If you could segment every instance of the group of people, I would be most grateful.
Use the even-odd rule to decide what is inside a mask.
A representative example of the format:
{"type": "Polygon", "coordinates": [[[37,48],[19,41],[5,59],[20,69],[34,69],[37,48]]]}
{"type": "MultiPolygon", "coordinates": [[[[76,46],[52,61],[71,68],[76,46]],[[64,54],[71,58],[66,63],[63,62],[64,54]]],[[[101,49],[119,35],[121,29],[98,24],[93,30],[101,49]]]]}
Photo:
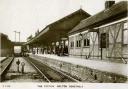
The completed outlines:
{"type": "MultiPolygon", "coordinates": [[[[42,53],[42,54],[55,54],[59,56],[65,56],[68,55],[68,47],[67,46],[63,46],[61,45],[61,46],[56,46],[57,47],[51,48],[51,47],[47,47],[47,48],[41,48],[40,53],[42,53]]],[[[38,54],[39,53],[39,50],[38,49],[33,51],[32,53],[34,54],[37,53],[38,54]],[[36,52],[37,51],[37,52],[36,52]]]]}
{"type": "Polygon", "coordinates": [[[57,54],[59,56],[64,56],[68,55],[68,47],[66,46],[62,47],[64,46],[57,46],[55,49],[55,54],[57,54]]]}

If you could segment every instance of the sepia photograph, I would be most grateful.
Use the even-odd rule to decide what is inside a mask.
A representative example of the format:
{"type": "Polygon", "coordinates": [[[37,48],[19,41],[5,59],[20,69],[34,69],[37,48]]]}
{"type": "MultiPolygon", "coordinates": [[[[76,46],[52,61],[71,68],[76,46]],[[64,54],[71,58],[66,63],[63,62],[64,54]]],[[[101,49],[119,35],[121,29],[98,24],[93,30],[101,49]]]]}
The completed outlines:
{"type": "Polygon", "coordinates": [[[128,89],[128,0],[0,0],[0,89],[21,89],[25,88],[32,89],[62,89],[60,88],[69,89],[128,89]]]}

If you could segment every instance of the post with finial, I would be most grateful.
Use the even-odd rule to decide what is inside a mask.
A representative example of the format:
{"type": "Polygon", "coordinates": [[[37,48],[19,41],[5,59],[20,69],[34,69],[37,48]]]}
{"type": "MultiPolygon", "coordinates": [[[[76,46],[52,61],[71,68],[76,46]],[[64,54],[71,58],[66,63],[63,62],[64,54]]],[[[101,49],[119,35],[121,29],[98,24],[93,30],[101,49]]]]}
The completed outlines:
{"type": "Polygon", "coordinates": [[[19,72],[19,65],[20,63],[19,58],[16,62],[17,66],[17,72],[19,72]]]}

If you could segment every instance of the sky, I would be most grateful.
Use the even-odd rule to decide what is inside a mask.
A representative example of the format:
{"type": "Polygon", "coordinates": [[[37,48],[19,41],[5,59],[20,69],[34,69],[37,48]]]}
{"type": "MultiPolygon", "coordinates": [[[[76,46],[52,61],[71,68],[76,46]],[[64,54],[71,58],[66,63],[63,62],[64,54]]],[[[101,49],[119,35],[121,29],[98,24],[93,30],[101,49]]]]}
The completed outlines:
{"type": "MultiPolygon", "coordinates": [[[[39,28],[39,32],[49,24],[58,20],[76,11],[81,8],[91,15],[93,15],[103,10],[104,10],[104,6],[105,0],[0,0],[0,33],[2,33],[6,34],[11,41],[15,41],[14,31],[20,32],[21,34],[20,41],[26,41],[27,37],[31,35],[32,33],[33,37],[35,33],[39,28]]],[[[16,36],[16,40],[18,41],[18,33],[16,36]]],[[[121,0],[116,0],[116,2],[120,1],[121,0]]]]}

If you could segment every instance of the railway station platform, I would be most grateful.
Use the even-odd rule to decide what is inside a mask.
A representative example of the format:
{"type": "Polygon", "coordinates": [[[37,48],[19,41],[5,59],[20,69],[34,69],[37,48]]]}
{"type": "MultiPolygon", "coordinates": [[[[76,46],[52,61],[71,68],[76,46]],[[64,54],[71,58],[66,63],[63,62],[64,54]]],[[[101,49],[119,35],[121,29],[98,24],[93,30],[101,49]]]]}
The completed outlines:
{"type": "Polygon", "coordinates": [[[6,59],[8,57],[0,57],[0,62],[6,59]]]}
{"type": "Polygon", "coordinates": [[[103,61],[101,60],[90,60],[79,58],[77,58],[65,56],[62,57],[60,56],[49,54],[30,54],[30,57],[37,59],[41,59],[41,61],[49,65],[50,66],[52,66],[61,70],[79,78],[83,80],[87,80],[87,79],[98,82],[127,82],[128,80],[128,64],[116,63],[103,61]]]}
{"type": "Polygon", "coordinates": [[[39,76],[36,70],[22,57],[18,57],[14,58],[14,59],[5,77],[5,80],[2,82],[39,82],[43,81],[39,76]],[[21,72],[21,68],[22,70],[21,66],[22,68],[21,64],[24,63],[25,64],[24,67],[24,73],[21,72]],[[17,68],[18,65],[16,63],[19,59],[20,62],[19,67],[19,72],[17,68]]]}

